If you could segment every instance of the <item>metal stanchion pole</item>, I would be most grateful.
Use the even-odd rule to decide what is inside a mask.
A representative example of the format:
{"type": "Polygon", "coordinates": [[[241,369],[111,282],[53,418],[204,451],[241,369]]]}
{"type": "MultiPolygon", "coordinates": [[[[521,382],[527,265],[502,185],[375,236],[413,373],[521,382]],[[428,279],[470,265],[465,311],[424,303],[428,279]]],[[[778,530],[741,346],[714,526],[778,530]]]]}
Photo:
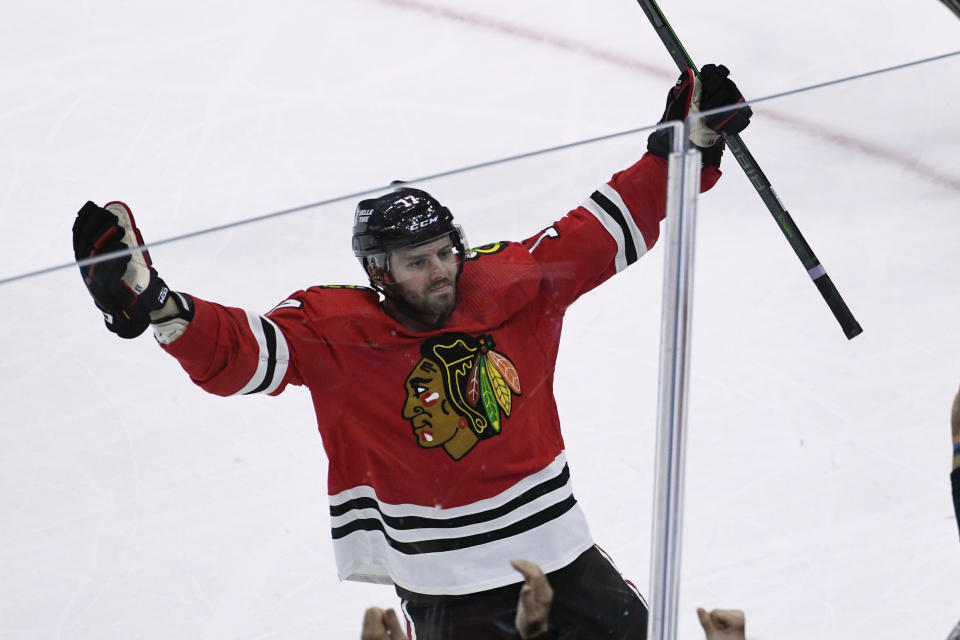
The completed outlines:
{"type": "Polygon", "coordinates": [[[674,128],[673,149],[669,159],[669,169],[665,241],[666,247],[662,308],[657,437],[656,452],[650,588],[651,597],[648,636],[652,640],[676,640],[677,629],[686,429],[686,418],[690,331],[697,199],[700,180],[700,152],[695,147],[684,153],[689,131],[688,126],[677,123],[674,128]]]}

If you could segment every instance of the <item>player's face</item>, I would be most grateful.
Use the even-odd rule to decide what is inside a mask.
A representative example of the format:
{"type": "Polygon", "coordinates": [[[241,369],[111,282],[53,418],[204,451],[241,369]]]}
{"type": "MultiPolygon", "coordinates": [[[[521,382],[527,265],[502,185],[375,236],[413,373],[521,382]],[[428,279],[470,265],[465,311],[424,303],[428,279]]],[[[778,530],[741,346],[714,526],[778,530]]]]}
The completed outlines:
{"type": "Polygon", "coordinates": [[[390,252],[387,259],[390,275],[396,295],[412,308],[423,315],[445,317],[452,313],[456,302],[456,279],[458,268],[458,259],[453,242],[448,236],[443,237],[414,247],[399,249],[390,252]]]}
{"type": "Polygon", "coordinates": [[[459,417],[452,409],[446,397],[440,372],[434,363],[423,358],[407,378],[406,385],[407,399],[403,409],[403,417],[410,421],[420,447],[431,448],[443,445],[457,434],[459,417]]]}

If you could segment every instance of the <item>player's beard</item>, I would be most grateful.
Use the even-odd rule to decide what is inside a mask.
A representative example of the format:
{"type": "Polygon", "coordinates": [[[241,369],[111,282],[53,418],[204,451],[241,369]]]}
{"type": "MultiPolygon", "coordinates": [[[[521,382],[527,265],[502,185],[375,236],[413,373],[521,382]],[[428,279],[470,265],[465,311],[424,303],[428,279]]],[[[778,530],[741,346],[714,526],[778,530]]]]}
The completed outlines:
{"type": "Polygon", "coordinates": [[[455,278],[432,283],[424,291],[412,292],[402,285],[396,285],[395,296],[402,307],[406,308],[407,312],[412,312],[422,320],[434,324],[440,324],[453,313],[456,304],[457,292],[457,283],[455,278]],[[433,317],[437,318],[434,323],[433,317]]]}
{"type": "Polygon", "coordinates": [[[449,316],[453,312],[456,302],[456,280],[448,280],[440,283],[436,283],[427,289],[412,306],[425,316],[438,315],[442,320],[449,316]],[[444,285],[446,288],[439,290],[444,285]]]}

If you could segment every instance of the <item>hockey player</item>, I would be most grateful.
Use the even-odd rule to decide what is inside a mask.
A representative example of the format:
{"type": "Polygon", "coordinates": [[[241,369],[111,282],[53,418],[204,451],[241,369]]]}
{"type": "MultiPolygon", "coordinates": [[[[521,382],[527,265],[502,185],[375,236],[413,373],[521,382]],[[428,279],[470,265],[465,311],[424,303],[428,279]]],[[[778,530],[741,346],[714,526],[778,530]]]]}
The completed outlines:
{"type": "MultiPolygon", "coordinates": [[[[656,242],[665,212],[667,133],[651,134],[647,153],[634,165],[618,173],[567,215],[521,242],[496,242],[471,251],[450,210],[424,191],[406,187],[357,205],[352,245],[371,287],[318,286],[293,293],[265,315],[231,308],[168,289],[145,252],[80,268],[85,282],[111,331],[129,339],[152,325],[156,339],[202,389],[218,395],[278,394],[290,385],[309,387],[329,464],[328,489],[334,550],[340,579],[394,584],[413,638],[511,638],[520,583],[508,560],[523,557],[542,567],[556,591],[549,624],[591,638],[639,638],[645,635],[647,609],[640,597],[596,546],[572,491],[552,385],[563,315],[577,298],[636,261],[656,242]]],[[[80,211],[73,227],[77,260],[143,244],[129,207],[115,201],[102,208],[88,202],[80,211]]],[[[699,79],[687,68],[669,94],[663,120],[683,119],[689,112],[743,102],[724,66],[706,65],[699,79]]],[[[746,107],[705,118],[690,137],[704,149],[703,191],[717,182],[722,143],[717,132],[737,133],[747,126],[751,112],[746,107]]]]}

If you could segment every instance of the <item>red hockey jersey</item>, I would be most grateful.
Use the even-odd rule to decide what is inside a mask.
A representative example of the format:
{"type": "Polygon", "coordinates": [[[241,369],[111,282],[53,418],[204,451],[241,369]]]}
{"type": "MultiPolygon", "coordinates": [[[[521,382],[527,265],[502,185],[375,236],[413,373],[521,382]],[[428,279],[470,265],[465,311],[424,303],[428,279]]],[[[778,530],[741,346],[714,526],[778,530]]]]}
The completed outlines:
{"type": "MultiPolygon", "coordinates": [[[[519,557],[534,561],[547,572],[564,567],[593,544],[585,519],[573,495],[553,392],[554,371],[564,310],[577,298],[641,257],[657,240],[665,206],[666,162],[649,154],[592,194],[582,205],[522,243],[502,242],[481,247],[464,263],[455,310],[441,331],[412,333],[382,311],[376,292],[362,287],[315,287],[295,293],[264,316],[195,299],[195,316],[181,336],[165,347],[203,389],[219,395],[278,394],[289,384],[308,387],[329,463],[328,488],[335,554],[341,579],[393,583],[413,593],[462,595],[517,582],[507,560],[519,557]]],[[[710,166],[704,171],[703,188],[711,187],[720,174],[710,166]]]]}

